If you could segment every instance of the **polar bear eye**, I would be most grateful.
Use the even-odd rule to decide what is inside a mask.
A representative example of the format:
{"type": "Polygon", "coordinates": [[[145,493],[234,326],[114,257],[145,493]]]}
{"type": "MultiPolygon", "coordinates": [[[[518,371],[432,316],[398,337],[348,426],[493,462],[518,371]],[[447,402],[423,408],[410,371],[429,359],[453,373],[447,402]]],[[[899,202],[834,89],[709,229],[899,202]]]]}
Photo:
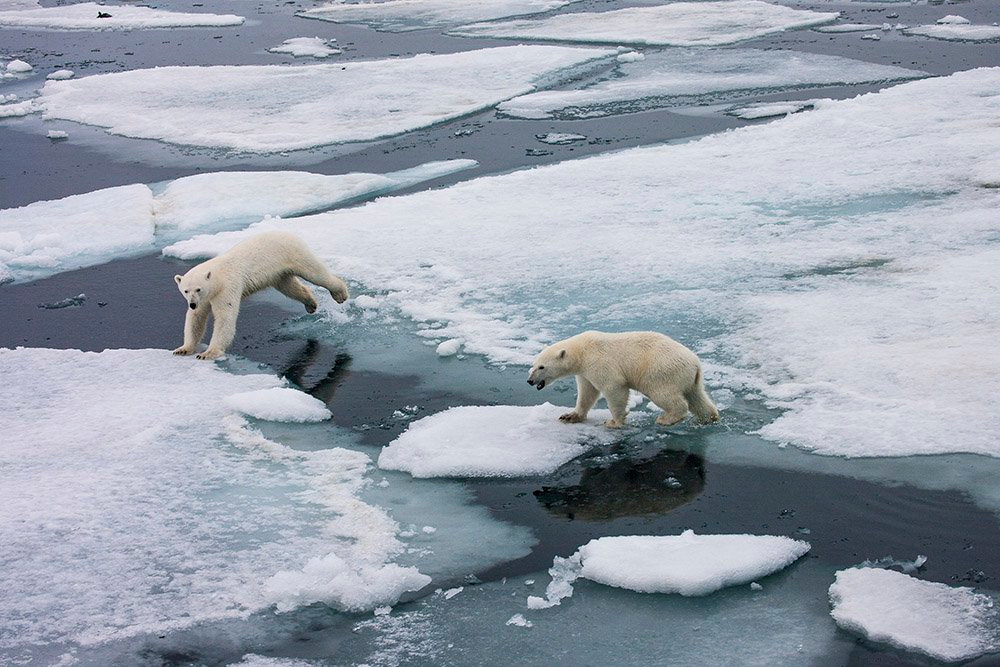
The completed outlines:
{"type": "Polygon", "coordinates": [[[188,294],[189,291],[186,289],[184,290],[183,291],[184,294],[188,294]]]}
{"type": "Polygon", "coordinates": [[[201,292],[201,288],[196,288],[196,290],[195,291],[199,293],[201,292]]]}

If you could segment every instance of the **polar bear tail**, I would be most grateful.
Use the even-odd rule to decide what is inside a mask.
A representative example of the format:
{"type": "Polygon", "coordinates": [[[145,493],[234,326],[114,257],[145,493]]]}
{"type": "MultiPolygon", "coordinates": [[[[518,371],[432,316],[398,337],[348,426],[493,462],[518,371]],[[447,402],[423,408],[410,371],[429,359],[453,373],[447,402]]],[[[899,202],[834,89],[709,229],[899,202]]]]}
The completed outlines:
{"type": "Polygon", "coordinates": [[[699,367],[696,372],[695,381],[692,387],[685,393],[685,397],[689,405],[689,409],[699,423],[709,423],[719,421],[719,414],[718,410],[705,390],[703,382],[702,373],[699,367]]]}

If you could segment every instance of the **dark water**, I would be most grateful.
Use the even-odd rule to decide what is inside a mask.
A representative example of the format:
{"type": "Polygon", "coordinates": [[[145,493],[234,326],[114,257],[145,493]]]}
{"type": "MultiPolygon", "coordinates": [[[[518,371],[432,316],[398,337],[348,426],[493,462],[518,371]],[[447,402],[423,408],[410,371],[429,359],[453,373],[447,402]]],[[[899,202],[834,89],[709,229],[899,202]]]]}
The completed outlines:
{"type": "MultiPolygon", "coordinates": [[[[838,476],[712,463],[703,456],[706,444],[696,432],[678,440],[679,450],[626,441],[594,451],[544,478],[469,482],[477,500],[502,520],[531,527],[540,542],[529,555],[476,574],[484,582],[541,571],[594,537],[623,534],[675,534],[689,527],[704,533],[769,533],[807,539],[813,546],[807,557],[831,564],[855,563],[891,554],[902,560],[928,555],[922,579],[1000,589],[1000,527],[994,514],[977,508],[964,494],[876,484],[838,476]]],[[[322,150],[291,155],[281,167],[250,157],[170,150],[166,164],[132,153],[116,153],[117,138],[102,144],[53,143],[19,119],[0,123],[0,208],[117,185],[159,181],[212,169],[302,168],[321,173],[389,172],[433,160],[467,157],[480,161],[478,171],[450,176],[413,189],[436,187],[466,178],[646,144],[687,138],[746,124],[731,118],[682,116],[665,109],[624,116],[580,121],[529,121],[498,119],[491,111],[383,142],[326,155],[322,150]],[[585,134],[590,141],[570,146],[548,146],[535,141],[535,135],[553,131],[585,134]]],[[[254,22],[236,29],[168,30],[102,34],[0,30],[0,57],[22,56],[38,68],[70,67],[80,75],[166,64],[271,64],[288,60],[263,51],[286,38],[305,34],[336,38],[347,59],[478,48],[500,42],[446,38],[433,30],[397,35],[291,17],[296,3],[204,7],[254,16],[254,22]]],[[[116,348],[172,348],[180,344],[184,307],[171,278],[189,265],[150,256],[116,261],[25,284],[0,286],[0,347],[31,346],[93,350],[116,348]],[[84,302],[64,308],[40,308],[85,293],[84,302]]],[[[291,312],[262,299],[245,304],[231,352],[268,365],[328,404],[337,423],[351,428],[386,420],[396,405],[420,403],[429,413],[457,405],[491,403],[495,395],[424,389],[419,377],[352,369],[350,340],[338,345],[284,336],[276,328],[291,312]]],[[[799,31],[745,44],[846,56],[943,74],[975,66],[1000,64],[997,43],[976,44],[917,39],[858,40],[858,34],[832,35],[799,31]]],[[[145,654],[123,657],[121,664],[214,664],[238,658],[246,648],[215,639],[194,644],[169,640],[145,654]]],[[[951,8],[903,3],[868,5],[839,5],[850,22],[932,23],[951,8]]],[[[332,651],[350,630],[348,621],[322,614],[315,624],[269,654],[300,655],[292,646],[307,639],[332,651]]],[[[848,665],[920,665],[916,658],[858,641],[848,665]]],[[[978,24],[1000,20],[999,2],[966,2],[953,9],[978,24]]],[[[749,101],[796,97],[849,96],[878,87],[864,86],[757,96],[749,101]]],[[[375,448],[390,442],[403,426],[365,431],[362,442],[375,448]]],[[[581,2],[575,9],[609,8],[610,2],[581,2]]],[[[971,664],[1000,664],[1000,659],[988,656],[971,664]]],[[[190,9],[186,3],[165,3],[161,8],[190,9]]]]}

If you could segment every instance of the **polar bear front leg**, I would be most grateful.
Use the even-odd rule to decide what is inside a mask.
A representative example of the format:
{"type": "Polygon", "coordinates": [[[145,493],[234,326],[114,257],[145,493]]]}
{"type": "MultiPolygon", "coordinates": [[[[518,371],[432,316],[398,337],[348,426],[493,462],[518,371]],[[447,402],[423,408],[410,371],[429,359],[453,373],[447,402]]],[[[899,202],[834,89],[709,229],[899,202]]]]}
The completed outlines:
{"type": "Polygon", "coordinates": [[[612,415],[612,419],[605,421],[605,426],[609,428],[620,428],[625,425],[629,393],[629,389],[627,385],[615,385],[601,390],[605,398],[612,415]]]}
{"type": "Polygon", "coordinates": [[[577,423],[585,421],[590,410],[599,398],[600,394],[599,390],[583,376],[577,374],[576,378],[578,390],[576,405],[573,411],[562,414],[559,418],[562,421],[568,423],[577,423]]]}
{"type": "Polygon", "coordinates": [[[204,304],[200,308],[194,309],[188,309],[185,319],[184,334],[184,342],[182,346],[175,349],[172,354],[179,355],[189,355],[193,353],[204,335],[208,319],[211,309],[209,304],[204,304]]]}
{"type": "Polygon", "coordinates": [[[214,320],[212,336],[208,348],[203,352],[197,355],[196,358],[209,360],[218,358],[224,355],[235,336],[236,325],[240,306],[240,299],[238,295],[231,297],[220,297],[220,303],[212,306],[214,320]]]}

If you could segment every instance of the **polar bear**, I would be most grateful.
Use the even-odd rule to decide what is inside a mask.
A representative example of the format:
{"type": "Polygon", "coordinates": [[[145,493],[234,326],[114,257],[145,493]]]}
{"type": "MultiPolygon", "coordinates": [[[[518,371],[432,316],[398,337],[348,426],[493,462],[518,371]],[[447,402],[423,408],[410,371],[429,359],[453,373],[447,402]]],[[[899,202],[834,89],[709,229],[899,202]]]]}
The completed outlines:
{"type": "Polygon", "coordinates": [[[300,281],[299,277],[327,289],[338,304],[350,298],[345,282],[330,272],[299,238],[287,232],[271,231],[256,235],[243,241],[224,253],[192,268],[183,276],[176,275],[175,280],[189,307],[185,320],[183,345],[172,352],[178,355],[192,355],[204,334],[210,314],[214,320],[212,336],[208,348],[195,356],[199,359],[216,359],[224,354],[234,337],[241,302],[244,297],[269,287],[274,287],[283,294],[304,304],[306,311],[312,314],[317,308],[317,303],[310,290],[300,281]]]}
{"type": "Polygon", "coordinates": [[[612,333],[587,331],[556,343],[544,349],[536,358],[528,376],[528,383],[540,390],[550,381],[571,374],[576,374],[578,393],[575,409],[558,417],[565,422],[582,422],[603,393],[613,417],[604,424],[612,429],[624,426],[630,389],[638,390],[664,411],[656,420],[657,425],[671,425],[680,421],[691,411],[700,424],[719,420],[718,410],[704,390],[700,363],[696,355],[683,345],[662,334],[654,332],[634,332],[612,333]]]}

